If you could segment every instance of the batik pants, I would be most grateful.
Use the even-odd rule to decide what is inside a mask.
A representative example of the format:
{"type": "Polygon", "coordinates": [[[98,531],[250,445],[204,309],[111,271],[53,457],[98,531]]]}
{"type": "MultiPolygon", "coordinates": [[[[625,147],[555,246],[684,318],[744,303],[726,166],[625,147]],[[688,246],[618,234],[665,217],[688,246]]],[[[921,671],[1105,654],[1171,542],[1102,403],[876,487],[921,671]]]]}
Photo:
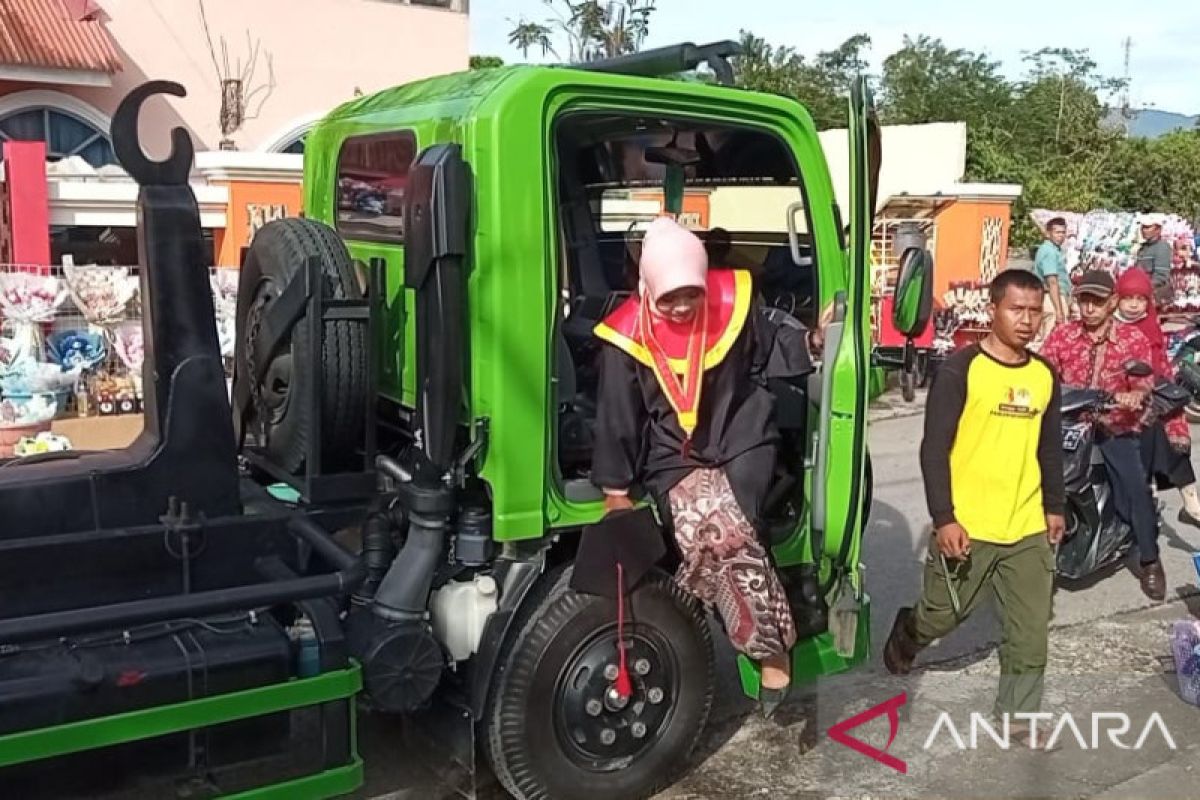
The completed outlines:
{"type": "Polygon", "coordinates": [[[669,491],[669,502],[676,539],[683,560],[676,577],[679,584],[708,606],[714,607],[721,618],[734,648],[754,660],[759,661],[788,652],[796,641],[796,630],[787,597],[765,547],[737,502],[724,471],[717,469],[699,469],[692,472],[669,491]]]}

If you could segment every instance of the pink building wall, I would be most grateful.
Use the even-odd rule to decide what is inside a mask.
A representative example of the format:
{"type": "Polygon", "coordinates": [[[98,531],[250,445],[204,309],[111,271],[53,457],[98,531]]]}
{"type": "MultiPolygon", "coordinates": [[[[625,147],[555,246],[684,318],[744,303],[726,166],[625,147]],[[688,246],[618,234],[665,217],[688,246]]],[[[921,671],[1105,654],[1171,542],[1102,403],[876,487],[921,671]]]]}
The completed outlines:
{"type": "MultiPolygon", "coordinates": [[[[276,85],[253,118],[231,137],[240,151],[267,150],[293,129],[354,97],[356,89],[366,94],[420,78],[462,70],[468,66],[468,14],[383,0],[202,0],[219,62],[221,37],[225,38],[231,65],[248,60],[252,40],[260,42],[260,54],[250,89],[267,82],[266,55],[271,55],[276,85]]],[[[199,0],[96,0],[109,16],[108,26],[125,68],[114,76],[112,87],[54,86],[0,82],[0,95],[28,89],[52,89],[78,98],[109,118],[128,89],[149,79],[166,79],[181,83],[188,91],[187,99],[152,99],[143,113],[143,136],[152,155],[161,156],[168,145],[168,129],[181,124],[192,132],[199,150],[216,150],[222,137],[219,124],[220,86],[202,23],[199,0]]]]}

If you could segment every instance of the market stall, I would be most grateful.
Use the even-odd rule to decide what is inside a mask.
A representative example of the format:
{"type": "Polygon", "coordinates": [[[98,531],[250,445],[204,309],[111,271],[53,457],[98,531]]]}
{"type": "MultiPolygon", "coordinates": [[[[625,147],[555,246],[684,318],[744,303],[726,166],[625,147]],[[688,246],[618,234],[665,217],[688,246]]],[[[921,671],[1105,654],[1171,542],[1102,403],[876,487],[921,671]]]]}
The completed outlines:
{"type": "MultiPolygon", "coordinates": [[[[1117,277],[1130,268],[1135,268],[1141,241],[1141,215],[1133,212],[1098,210],[1082,213],[1037,209],[1030,216],[1042,231],[1050,220],[1061,217],[1067,224],[1067,238],[1063,247],[1070,279],[1075,282],[1088,270],[1105,270],[1117,277]]],[[[1200,311],[1200,263],[1197,259],[1197,235],[1192,225],[1177,214],[1163,215],[1163,240],[1170,244],[1174,253],[1172,273],[1173,301],[1161,310],[1165,330],[1173,323],[1188,321],[1200,311]]],[[[952,283],[940,299],[942,308],[935,317],[935,326],[938,331],[938,347],[956,349],[976,340],[987,332],[990,321],[988,310],[988,280],[982,279],[952,283]]]]}
{"type": "MultiPolygon", "coordinates": [[[[141,431],[143,345],[138,268],[66,264],[55,268],[0,265],[0,458],[67,449],[98,449],[127,445],[141,431]]],[[[233,356],[237,271],[217,268],[211,277],[219,336],[228,372],[233,356]]]]}

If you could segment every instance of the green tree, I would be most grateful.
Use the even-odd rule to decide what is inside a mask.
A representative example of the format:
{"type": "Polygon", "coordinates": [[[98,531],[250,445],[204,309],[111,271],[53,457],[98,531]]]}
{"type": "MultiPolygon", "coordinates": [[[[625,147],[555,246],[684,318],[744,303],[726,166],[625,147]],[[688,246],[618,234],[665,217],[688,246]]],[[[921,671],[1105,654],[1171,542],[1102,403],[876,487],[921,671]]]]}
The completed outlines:
{"type": "Polygon", "coordinates": [[[880,88],[881,119],[888,124],[921,124],[933,122],[959,121],[967,123],[968,139],[968,174],[987,172],[1011,172],[1013,168],[996,130],[1012,112],[1013,88],[1000,72],[1000,64],[983,55],[962,49],[950,49],[939,39],[923,36],[913,39],[906,36],[902,48],[884,59],[880,88]]]}
{"type": "Polygon", "coordinates": [[[494,68],[505,66],[502,58],[495,56],[478,56],[471,56],[469,60],[469,69],[474,70],[494,68]]]}
{"type": "Polygon", "coordinates": [[[845,127],[849,88],[854,78],[868,69],[866,54],[871,44],[871,38],[864,34],[853,35],[835,49],[817,53],[810,61],[791,47],[772,45],[748,31],[741,31],[743,54],[736,59],[736,82],[741,88],[782,95],[796,99],[806,106],[819,129],[845,127]]]}
{"type": "Polygon", "coordinates": [[[540,49],[543,55],[552,54],[558,59],[565,50],[567,62],[576,63],[618,56],[639,51],[648,35],[650,18],[655,10],[654,0],[543,0],[553,16],[541,22],[519,19],[509,33],[509,42],[527,56],[530,49],[540,49]],[[566,47],[555,48],[555,36],[565,43],[566,47]]]}
{"type": "Polygon", "coordinates": [[[1156,139],[1131,138],[1123,140],[1115,150],[1105,177],[1105,196],[1111,206],[1130,210],[1151,210],[1177,213],[1191,219],[1200,218],[1200,130],[1183,130],[1173,132],[1156,139]]]}
{"type": "Polygon", "coordinates": [[[983,107],[983,101],[989,99],[1001,105],[1000,112],[1011,98],[1011,91],[1007,81],[999,74],[999,64],[988,60],[985,56],[961,49],[950,49],[941,40],[922,35],[916,39],[906,36],[902,48],[884,59],[880,88],[881,112],[897,124],[920,124],[961,118],[965,114],[985,121],[992,111],[983,107]]]}
{"type": "MultiPolygon", "coordinates": [[[[1108,204],[1108,185],[1124,135],[1120,127],[1109,122],[1110,111],[1106,102],[1121,86],[1121,82],[1102,75],[1085,50],[1044,49],[1026,56],[1027,73],[1016,86],[1012,112],[998,133],[1017,167],[1015,177],[1025,188],[1015,210],[1014,241],[1023,244],[1037,240],[1038,234],[1027,213],[1030,208],[1042,207],[1073,211],[1085,211],[1108,204]]],[[[986,175],[982,179],[995,180],[999,177],[986,175]]]]}

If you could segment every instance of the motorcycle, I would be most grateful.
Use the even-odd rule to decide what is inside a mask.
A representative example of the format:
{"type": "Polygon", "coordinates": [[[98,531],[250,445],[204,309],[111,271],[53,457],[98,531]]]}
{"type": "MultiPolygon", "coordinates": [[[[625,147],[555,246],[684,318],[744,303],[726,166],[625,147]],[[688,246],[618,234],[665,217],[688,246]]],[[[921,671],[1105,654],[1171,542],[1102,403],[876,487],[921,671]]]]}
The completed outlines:
{"type": "MultiPolygon", "coordinates": [[[[1063,579],[1079,581],[1121,561],[1133,546],[1132,528],[1116,512],[1107,470],[1095,441],[1095,418],[1116,407],[1115,399],[1107,392],[1090,388],[1064,387],[1061,400],[1064,479],[1066,494],[1066,533],[1056,553],[1056,572],[1063,579]]],[[[1150,398],[1155,418],[1166,416],[1186,407],[1198,394],[1182,383],[1158,379],[1150,398]]],[[[1143,362],[1132,362],[1124,369],[1130,377],[1149,377],[1154,372],[1143,362]]]]}
{"type": "Polygon", "coordinates": [[[1167,337],[1167,346],[1168,356],[1177,374],[1177,382],[1192,391],[1194,396],[1185,408],[1185,414],[1190,423],[1200,423],[1200,317],[1194,316],[1182,321],[1176,321],[1163,324],[1163,330],[1167,337]]]}

